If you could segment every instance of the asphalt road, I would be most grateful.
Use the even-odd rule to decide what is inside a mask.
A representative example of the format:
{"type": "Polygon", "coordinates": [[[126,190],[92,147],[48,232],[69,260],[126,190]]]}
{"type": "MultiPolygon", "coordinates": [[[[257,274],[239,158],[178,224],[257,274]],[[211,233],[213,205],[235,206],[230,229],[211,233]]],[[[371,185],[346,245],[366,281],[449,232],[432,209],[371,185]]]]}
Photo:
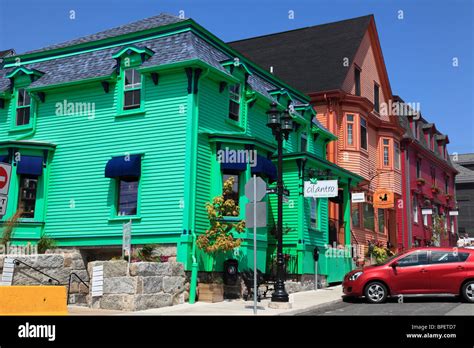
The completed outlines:
{"type": "Polygon", "coordinates": [[[337,303],[329,306],[298,314],[298,315],[313,315],[335,316],[340,315],[368,315],[366,316],[381,315],[385,316],[390,315],[432,315],[436,316],[451,315],[474,315],[474,304],[466,303],[461,302],[459,298],[451,296],[405,296],[400,304],[397,298],[390,299],[384,304],[368,304],[362,299],[344,299],[344,302],[337,303]]]}

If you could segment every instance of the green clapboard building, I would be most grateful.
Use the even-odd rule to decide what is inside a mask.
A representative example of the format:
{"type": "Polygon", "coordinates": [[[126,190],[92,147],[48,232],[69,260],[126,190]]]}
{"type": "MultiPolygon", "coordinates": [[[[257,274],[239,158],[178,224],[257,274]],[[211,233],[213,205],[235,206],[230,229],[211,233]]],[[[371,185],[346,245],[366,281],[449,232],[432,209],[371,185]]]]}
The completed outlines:
{"type": "MultiPolygon", "coordinates": [[[[96,248],[97,252],[121,245],[123,224],[132,220],[132,244],[139,245],[156,243],[176,247],[177,258],[190,270],[195,237],[209,228],[205,203],[222,192],[222,181],[232,175],[235,179],[234,194],[241,207],[240,219],[245,219],[245,183],[255,173],[271,183],[276,178],[275,159],[276,142],[267,126],[266,112],[274,100],[281,111],[288,107],[297,126],[284,147],[284,182],[290,193],[284,208],[284,247],[288,262],[288,272],[294,274],[314,274],[313,251],[316,246],[320,249],[320,273],[339,280],[350,267],[350,259],[325,257],[325,246],[328,242],[327,199],[311,200],[303,197],[303,183],[309,170],[338,180],[346,216],[349,222],[349,185],[357,185],[361,178],[325,160],[326,144],[336,138],[318,123],[306,96],[255,65],[192,20],[162,14],[157,16],[81,38],[22,54],[6,57],[0,70],[0,162],[10,163],[12,167],[6,211],[1,223],[14,216],[19,218],[11,240],[18,244],[38,241],[43,234],[54,239],[60,247],[96,248]],[[249,155],[245,163],[231,160],[243,154],[249,155]]],[[[274,224],[276,213],[276,198],[265,197],[268,202],[268,228],[260,228],[258,232],[259,268],[268,271],[275,251],[274,224]]],[[[214,265],[221,271],[223,259],[234,257],[240,261],[239,268],[245,270],[253,266],[253,236],[251,230],[239,235],[243,240],[241,247],[233,253],[219,256],[214,265]]],[[[196,254],[200,270],[211,271],[214,261],[197,249],[196,254]]],[[[346,240],[350,240],[349,224],[345,225],[346,240]]]]}

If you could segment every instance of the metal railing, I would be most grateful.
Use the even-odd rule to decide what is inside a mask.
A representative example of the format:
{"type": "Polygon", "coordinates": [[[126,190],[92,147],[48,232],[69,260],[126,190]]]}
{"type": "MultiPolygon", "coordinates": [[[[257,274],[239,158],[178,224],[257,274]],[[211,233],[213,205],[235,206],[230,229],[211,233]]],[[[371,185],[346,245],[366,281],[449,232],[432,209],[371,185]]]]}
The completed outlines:
{"type": "Polygon", "coordinates": [[[22,261],[17,259],[13,259],[13,261],[18,267],[20,263],[37,272],[47,277],[48,277],[48,283],[52,283],[54,281],[58,284],[56,285],[60,285],[60,281],[57,279],[47,274],[32,266],[22,261]]]}
{"type": "Polygon", "coordinates": [[[67,299],[67,303],[69,306],[70,294],[70,290],[72,277],[74,276],[83,284],[89,289],[89,285],[84,282],[81,277],[80,277],[74,272],[72,272],[69,276],[68,282],[67,299]]]}

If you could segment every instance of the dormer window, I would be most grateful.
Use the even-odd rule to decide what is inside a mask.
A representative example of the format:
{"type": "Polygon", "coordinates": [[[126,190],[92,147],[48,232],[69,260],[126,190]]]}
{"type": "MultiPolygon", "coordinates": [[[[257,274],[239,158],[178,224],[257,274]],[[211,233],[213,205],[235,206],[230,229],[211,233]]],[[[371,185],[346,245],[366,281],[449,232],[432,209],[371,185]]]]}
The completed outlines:
{"type": "Polygon", "coordinates": [[[140,108],[141,102],[141,89],[142,85],[141,80],[141,74],[135,69],[127,69],[124,73],[124,98],[123,109],[126,110],[140,108]]]}
{"type": "Polygon", "coordinates": [[[22,88],[18,90],[18,98],[16,112],[16,124],[17,126],[28,125],[30,121],[30,106],[31,102],[30,97],[26,90],[22,88]]]}
{"type": "Polygon", "coordinates": [[[241,85],[239,84],[236,84],[229,86],[229,117],[230,119],[238,122],[240,119],[240,112],[241,90],[241,85]]]}

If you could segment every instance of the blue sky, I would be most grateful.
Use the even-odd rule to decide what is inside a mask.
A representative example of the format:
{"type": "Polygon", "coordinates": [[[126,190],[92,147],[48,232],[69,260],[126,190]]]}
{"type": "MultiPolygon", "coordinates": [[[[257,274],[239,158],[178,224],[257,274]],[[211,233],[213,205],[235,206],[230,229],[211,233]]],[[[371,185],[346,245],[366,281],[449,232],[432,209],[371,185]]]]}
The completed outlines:
{"type": "Polygon", "coordinates": [[[474,2],[470,0],[397,0],[245,0],[233,1],[201,0],[136,0],[130,1],[104,0],[0,0],[0,49],[15,48],[18,53],[61,42],[164,12],[175,14],[184,11],[185,16],[192,18],[225,41],[229,41],[355,17],[368,14],[374,14],[385,60],[393,92],[410,102],[419,102],[424,117],[435,123],[440,131],[448,134],[451,142],[448,148],[451,153],[474,152],[474,79],[473,75],[474,49],[474,2]],[[75,20],[69,18],[71,9],[75,11],[75,20]],[[458,67],[453,67],[453,58],[458,59],[458,67]],[[294,11],[294,19],[289,19],[289,11],[294,11]],[[401,9],[404,19],[398,18],[401,9]]]}

